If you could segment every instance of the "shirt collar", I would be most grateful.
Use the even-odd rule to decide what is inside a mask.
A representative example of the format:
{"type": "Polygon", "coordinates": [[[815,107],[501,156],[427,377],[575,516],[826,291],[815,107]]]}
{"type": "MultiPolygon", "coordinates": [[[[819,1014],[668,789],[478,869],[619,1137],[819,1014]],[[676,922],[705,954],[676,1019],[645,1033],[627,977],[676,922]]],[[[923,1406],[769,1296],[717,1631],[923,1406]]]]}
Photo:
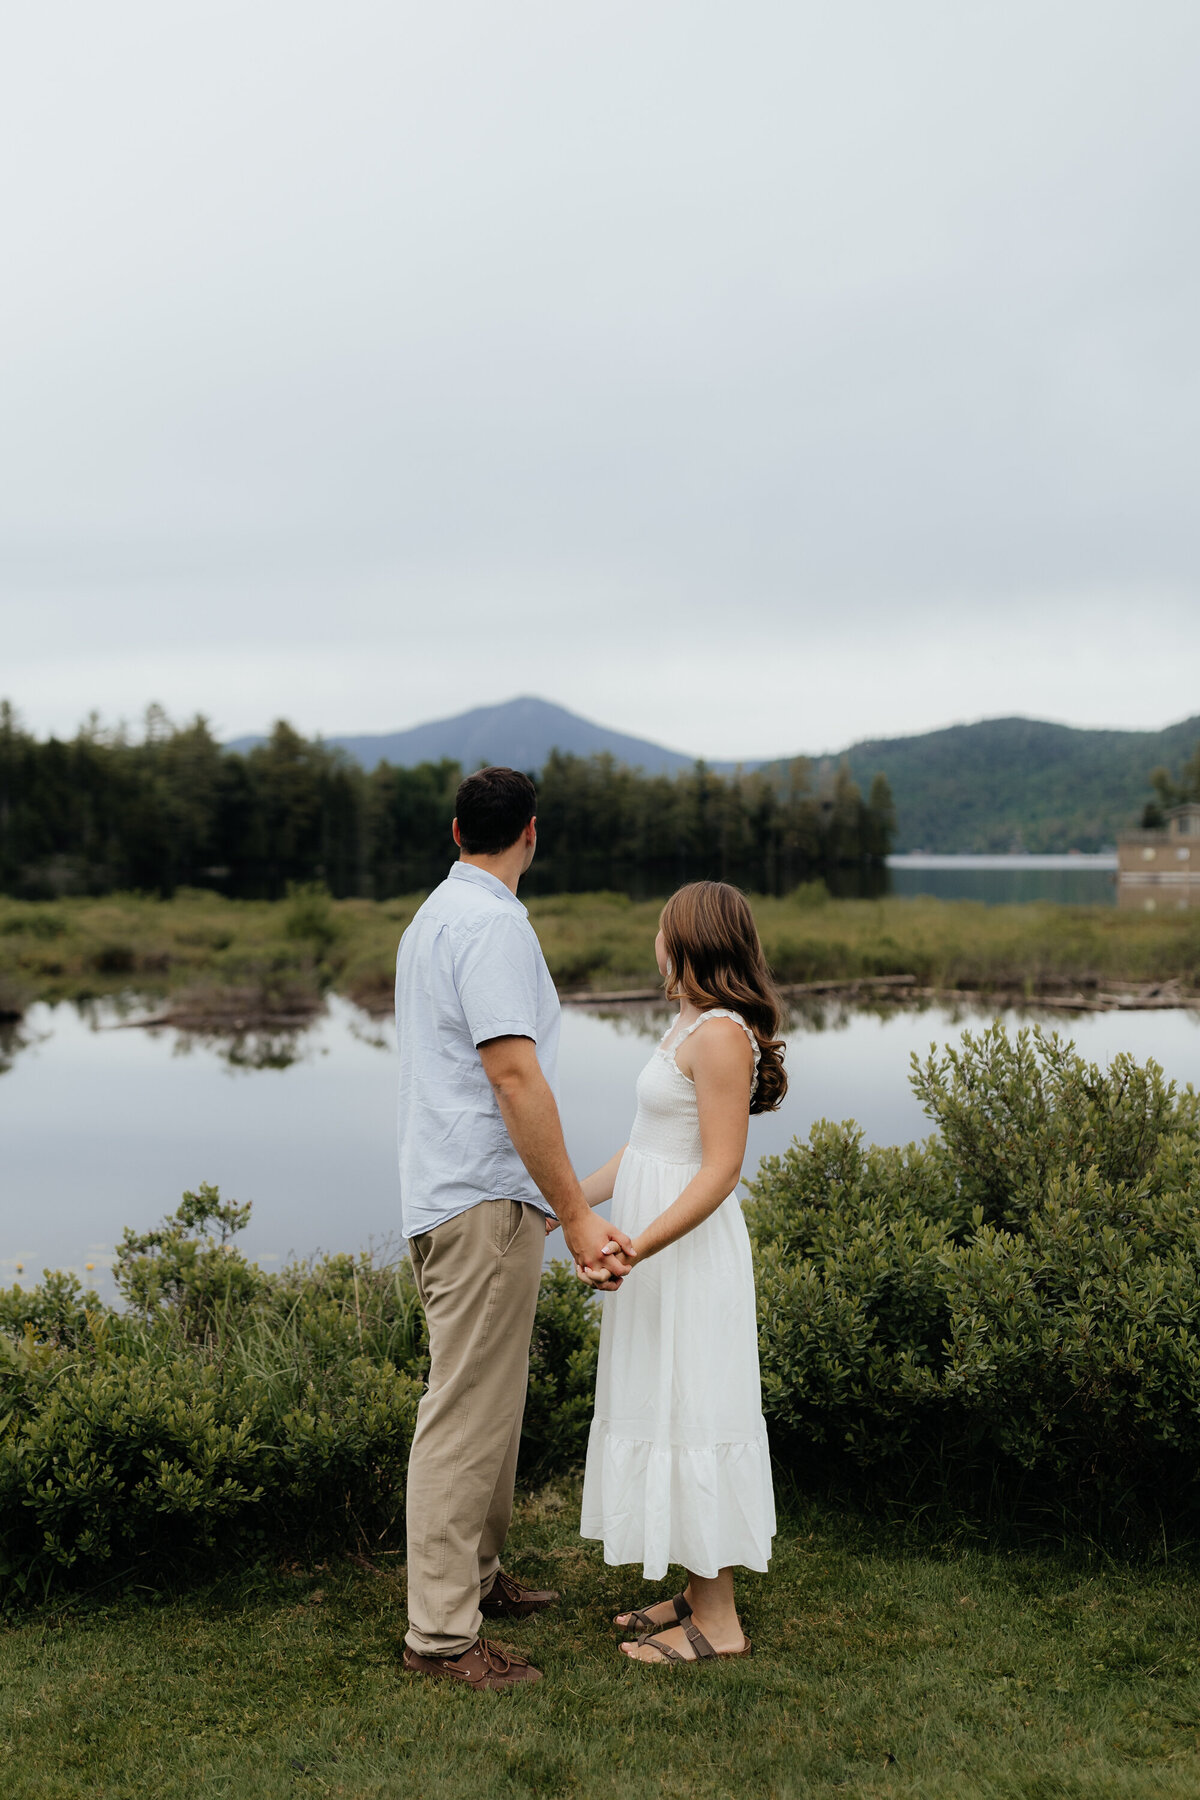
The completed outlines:
{"type": "Polygon", "coordinates": [[[449,872],[449,879],[463,880],[482,887],[496,896],[516,906],[527,916],[527,909],[504,883],[491,873],[474,864],[468,864],[460,861],[453,864],[449,872]]]}

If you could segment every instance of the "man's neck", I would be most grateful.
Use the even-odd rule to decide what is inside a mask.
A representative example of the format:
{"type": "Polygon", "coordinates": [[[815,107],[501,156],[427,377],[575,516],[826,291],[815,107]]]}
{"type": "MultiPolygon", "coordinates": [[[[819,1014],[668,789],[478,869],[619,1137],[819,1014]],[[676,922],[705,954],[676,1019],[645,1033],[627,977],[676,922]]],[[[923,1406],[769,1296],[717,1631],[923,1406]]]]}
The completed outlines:
{"type": "Polygon", "coordinates": [[[497,856],[471,855],[460,851],[459,861],[465,865],[481,869],[496,878],[516,896],[518,883],[523,872],[524,848],[522,844],[519,856],[508,853],[497,856]]]}

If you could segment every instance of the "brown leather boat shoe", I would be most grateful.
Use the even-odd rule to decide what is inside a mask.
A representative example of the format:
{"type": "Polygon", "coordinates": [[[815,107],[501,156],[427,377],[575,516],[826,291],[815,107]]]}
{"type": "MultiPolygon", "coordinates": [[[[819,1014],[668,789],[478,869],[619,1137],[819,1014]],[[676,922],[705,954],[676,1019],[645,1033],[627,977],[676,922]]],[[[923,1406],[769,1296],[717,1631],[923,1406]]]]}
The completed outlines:
{"type": "Polygon", "coordinates": [[[402,1664],[407,1671],[437,1678],[456,1680],[477,1690],[500,1690],[540,1681],[543,1675],[525,1659],[512,1652],[507,1652],[481,1638],[466,1651],[454,1657],[426,1657],[405,1646],[402,1664]]]}
{"type": "Polygon", "coordinates": [[[536,1590],[525,1587],[501,1569],[497,1574],[487,1596],[480,1600],[480,1611],[485,1618],[523,1618],[554,1605],[560,1597],[557,1591],[549,1590],[536,1590]]]}

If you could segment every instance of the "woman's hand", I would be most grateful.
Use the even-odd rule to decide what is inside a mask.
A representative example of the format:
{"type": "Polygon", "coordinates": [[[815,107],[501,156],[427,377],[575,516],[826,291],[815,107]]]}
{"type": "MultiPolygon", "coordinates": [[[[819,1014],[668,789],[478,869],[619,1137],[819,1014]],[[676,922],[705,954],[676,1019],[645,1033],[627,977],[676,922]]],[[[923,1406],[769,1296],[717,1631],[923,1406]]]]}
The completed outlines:
{"type": "MultiPolygon", "coordinates": [[[[611,1275],[605,1268],[593,1269],[586,1264],[576,1262],[575,1271],[580,1280],[597,1291],[616,1291],[622,1285],[623,1277],[611,1275]]],[[[620,1246],[610,1240],[605,1253],[610,1253],[614,1250],[619,1250],[620,1246]]]]}

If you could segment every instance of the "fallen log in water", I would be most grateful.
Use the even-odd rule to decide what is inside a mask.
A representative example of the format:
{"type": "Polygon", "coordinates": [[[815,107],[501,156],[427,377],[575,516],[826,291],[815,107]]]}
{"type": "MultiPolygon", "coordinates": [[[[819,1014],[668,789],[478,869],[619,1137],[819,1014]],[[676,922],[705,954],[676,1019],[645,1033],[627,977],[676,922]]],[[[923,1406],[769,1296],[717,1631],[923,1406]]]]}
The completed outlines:
{"type": "Polygon", "coordinates": [[[837,994],[851,994],[864,990],[903,990],[916,987],[917,977],[912,974],[885,975],[835,979],[804,983],[780,984],[778,990],[784,998],[801,998],[808,995],[837,994]]]}
{"type": "MultiPolygon", "coordinates": [[[[914,985],[917,978],[910,974],[835,979],[806,983],[779,984],[778,991],[785,998],[800,998],[808,996],[852,994],[856,992],[879,989],[908,989],[914,985]]],[[[560,993],[560,1002],[572,1005],[601,1005],[665,1000],[663,988],[659,987],[612,991],[577,990],[560,993]]]]}
{"type": "MultiPolygon", "coordinates": [[[[806,983],[780,984],[778,991],[785,1000],[870,998],[875,995],[895,997],[897,1001],[956,1003],[995,1007],[1040,1008],[1053,1011],[1098,1013],[1122,1010],[1200,1009],[1200,994],[1183,992],[1178,982],[1143,984],[1120,991],[1066,991],[1054,984],[1048,990],[1029,992],[1019,988],[969,989],[918,986],[915,974],[872,977],[868,976],[806,983]]],[[[662,988],[645,988],[617,991],[577,991],[560,994],[563,1005],[602,1006],[664,1001],[662,988]]]]}
{"type": "Polygon", "coordinates": [[[184,1031],[238,1036],[251,1032],[282,1032],[306,1028],[325,1008],[324,996],[308,989],[293,987],[274,993],[257,989],[211,987],[185,990],[157,1014],[121,1021],[111,1029],[146,1029],[169,1027],[184,1031]]]}

